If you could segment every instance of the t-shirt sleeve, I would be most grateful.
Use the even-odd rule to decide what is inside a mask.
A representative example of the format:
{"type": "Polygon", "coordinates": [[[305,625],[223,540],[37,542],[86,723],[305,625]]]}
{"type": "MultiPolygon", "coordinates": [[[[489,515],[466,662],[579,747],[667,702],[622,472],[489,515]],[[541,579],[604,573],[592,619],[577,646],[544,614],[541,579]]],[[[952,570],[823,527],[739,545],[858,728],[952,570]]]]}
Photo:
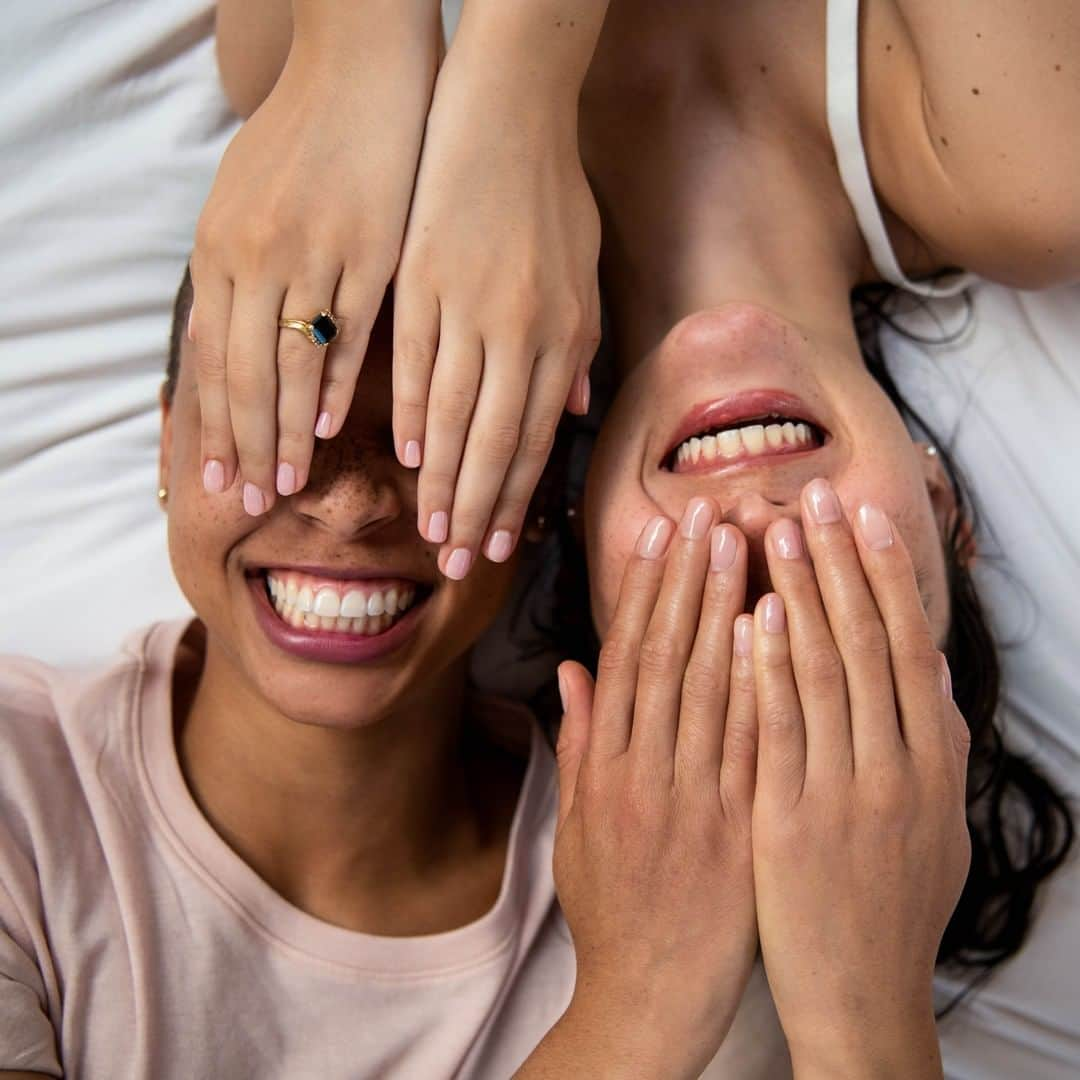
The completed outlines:
{"type": "Polygon", "coordinates": [[[21,922],[7,890],[0,881],[0,1070],[35,1071],[58,1077],[62,1076],[57,1053],[55,1032],[46,1011],[44,981],[33,958],[17,940],[18,930],[10,923],[21,922]]]}

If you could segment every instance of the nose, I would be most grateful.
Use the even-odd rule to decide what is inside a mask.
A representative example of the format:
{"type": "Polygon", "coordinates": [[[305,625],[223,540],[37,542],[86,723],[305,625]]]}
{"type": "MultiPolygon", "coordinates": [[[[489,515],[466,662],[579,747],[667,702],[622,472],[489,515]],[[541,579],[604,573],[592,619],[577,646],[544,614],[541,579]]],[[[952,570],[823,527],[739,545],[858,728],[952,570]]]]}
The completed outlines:
{"type": "Polygon", "coordinates": [[[380,449],[345,444],[338,439],[320,445],[315,454],[308,483],[303,490],[289,499],[290,509],[309,523],[344,542],[364,538],[402,519],[406,506],[404,487],[410,476],[397,463],[380,449]]]}

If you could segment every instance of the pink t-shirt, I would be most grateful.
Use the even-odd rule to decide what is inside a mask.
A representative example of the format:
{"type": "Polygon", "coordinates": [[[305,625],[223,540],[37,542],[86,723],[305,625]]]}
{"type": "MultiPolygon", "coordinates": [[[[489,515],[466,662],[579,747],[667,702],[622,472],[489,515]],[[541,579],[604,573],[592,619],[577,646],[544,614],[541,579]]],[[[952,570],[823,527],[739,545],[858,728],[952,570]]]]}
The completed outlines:
{"type": "MultiPolygon", "coordinates": [[[[181,777],[173,738],[171,683],[176,647],[188,623],[158,623],[132,638],[113,667],[92,675],[60,672],[32,660],[0,659],[0,1067],[92,1078],[264,1078],[477,1077],[507,1080],[563,1012],[574,986],[574,958],[570,936],[557,905],[551,871],[556,804],[554,758],[537,725],[532,723],[530,758],[515,811],[501,889],[496,905],[479,920],[449,932],[409,938],[379,937],[342,929],[308,915],[279,896],[229,848],[200,813],[181,777]]],[[[786,1051],[759,968],[731,1033],[707,1077],[776,1077],[786,1070],[786,1051]]]]}

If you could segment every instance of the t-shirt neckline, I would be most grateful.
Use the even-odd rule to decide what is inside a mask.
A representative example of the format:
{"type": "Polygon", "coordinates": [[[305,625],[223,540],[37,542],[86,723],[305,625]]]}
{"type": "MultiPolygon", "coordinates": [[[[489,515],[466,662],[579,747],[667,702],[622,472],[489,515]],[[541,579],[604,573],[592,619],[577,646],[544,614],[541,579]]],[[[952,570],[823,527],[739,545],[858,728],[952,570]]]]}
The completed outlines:
{"type": "Polygon", "coordinates": [[[175,852],[213,893],[254,931],[294,954],[328,966],[396,979],[444,975],[486,963],[511,945],[530,887],[529,837],[535,835],[554,798],[554,758],[535,720],[531,722],[528,764],[514,811],[499,894],[494,906],[477,920],[450,931],[410,937],[385,937],[346,929],[318,919],[289,903],[236,854],[211,826],[194,801],[180,770],[173,731],[172,682],[177,647],[192,620],[182,619],[149,627],[143,642],[140,678],[132,697],[135,760],[155,822],[175,852]]]}

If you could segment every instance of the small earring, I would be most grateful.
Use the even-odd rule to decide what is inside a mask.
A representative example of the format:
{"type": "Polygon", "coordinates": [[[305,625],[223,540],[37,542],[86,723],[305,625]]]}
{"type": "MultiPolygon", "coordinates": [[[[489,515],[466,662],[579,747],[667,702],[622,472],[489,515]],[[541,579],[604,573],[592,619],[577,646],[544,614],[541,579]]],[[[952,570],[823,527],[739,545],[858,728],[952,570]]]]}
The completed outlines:
{"type": "Polygon", "coordinates": [[[932,445],[927,445],[925,448],[925,452],[927,456],[932,458],[938,456],[938,451],[936,447],[932,445]]]}
{"type": "Polygon", "coordinates": [[[163,505],[167,503],[168,493],[168,489],[165,487],[160,487],[157,493],[157,497],[160,503],[163,505]]]}

